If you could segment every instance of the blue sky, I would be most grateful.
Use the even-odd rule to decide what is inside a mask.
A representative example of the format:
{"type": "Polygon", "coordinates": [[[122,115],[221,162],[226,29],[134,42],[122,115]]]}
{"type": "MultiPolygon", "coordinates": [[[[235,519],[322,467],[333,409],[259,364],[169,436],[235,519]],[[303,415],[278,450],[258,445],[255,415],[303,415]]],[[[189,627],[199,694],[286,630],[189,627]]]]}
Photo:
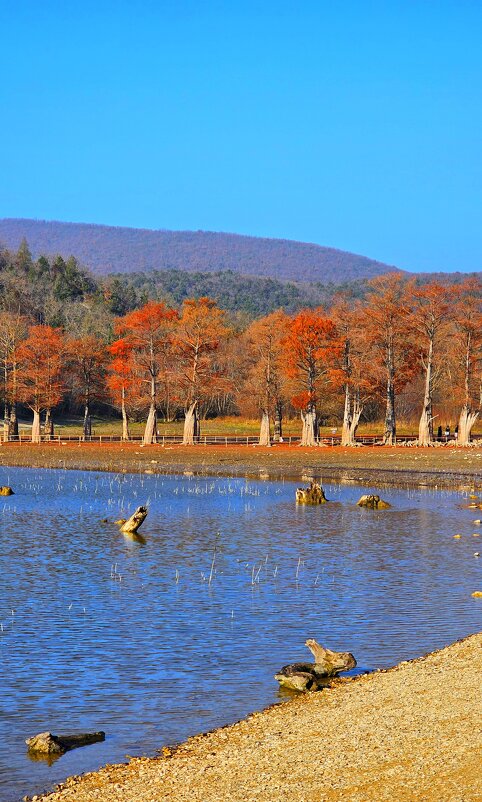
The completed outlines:
{"type": "Polygon", "coordinates": [[[0,0],[0,122],[0,217],[29,217],[152,228],[201,229],[303,240],[353,251],[411,270],[482,270],[482,44],[482,3],[466,1],[400,2],[248,2],[162,2],[0,0]]]}

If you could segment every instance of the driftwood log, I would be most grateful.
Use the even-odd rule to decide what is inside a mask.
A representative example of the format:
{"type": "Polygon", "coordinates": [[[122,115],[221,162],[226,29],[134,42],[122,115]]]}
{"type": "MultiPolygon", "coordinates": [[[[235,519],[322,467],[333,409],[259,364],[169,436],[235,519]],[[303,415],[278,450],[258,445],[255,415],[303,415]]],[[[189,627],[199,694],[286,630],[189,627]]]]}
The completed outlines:
{"type": "Polygon", "coordinates": [[[365,494],[361,496],[361,497],[357,503],[358,506],[371,508],[372,509],[387,509],[391,507],[391,505],[380,498],[380,496],[376,495],[365,494]]]}
{"type": "Polygon", "coordinates": [[[120,527],[120,531],[130,534],[135,534],[147,516],[149,510],[144,506],[139,506],[130,518],[126,520],[122,519],[116,522],[120,527]]]}
{"type": "Polygon", "coordinates": [[[14,494],[14,492],[11,487],[7,486],[0,486],[0,496],[9,496],[14,494]]]}
{"type": "Polygon", "coordinates": [[[296,491],[296,504],[314,505],[323,504],[327,502],[326,496],[322,487],[319,483],[312,481],[307,489],[299,488],[296,491]]]}
{"type": "Polygon", "coordinates": [[[315,663],[296,663],[285,666],[275,675],[275,679],[279,682],[281,687],[298,691],[315,691],[327,685],[327,679],[335,676],[339,673],[356,667],[356,660],[350,652],[334,652],[322,646],[315,639],[308,639],[304,644],[310,649],[315,659],[315,663]]]}
{"type": "Polygon", "coordinates": [[[56,736],[49,732],[40,733],[26,740],[29,752],[46,755],[61,755],[70,750],[105,740],[105,732],[100,731],[93,733],[86,733],[70,735],[60,735],[56,736]]]}

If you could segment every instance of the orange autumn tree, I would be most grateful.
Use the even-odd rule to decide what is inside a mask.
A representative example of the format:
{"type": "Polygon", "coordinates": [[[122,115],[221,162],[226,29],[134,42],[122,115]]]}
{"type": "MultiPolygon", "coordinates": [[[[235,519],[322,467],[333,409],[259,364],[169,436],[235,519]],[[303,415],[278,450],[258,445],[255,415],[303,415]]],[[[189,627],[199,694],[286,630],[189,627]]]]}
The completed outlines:
{"type": "Polygon", "coordinates": [[[36,325],[29,328],[28,336],[21,344],[18,349],[18,399],[29,407],[33,411],[32,442],[40,442],[41,438],[40,429],[40,416],[42,411],[49,411],[61,401],[63,395],[64,387],[61,374],[63,365],[62,360],[65,348],[65,343],[63,333],[60,329],[51,327],[47,325],[36,325]]]}
{"type": "Polygon", "coordinates": [[[448,328],[447,324],[450,310],[448,289],[435,282],[418,287],[411,281],[407,289],[411,310],[409,318],[409,324],[413,339],[415,348],[419,355],[420,361],[424,375],[424,396],[422,410],[419,423],[418,446],[430,446],[433,442],[433,397],[435,385],[442,375],[442,368],[443,362],[440,358],[441,346],[447,333],[448,328]]]}
{"type": "Polygon", "coordinates": [[[94,336],[87,335],[83,337],[69,339],[66,344],[66,356],[69,372],[72,382],[73,396],[82,402],[84,407],[83,428],[83,437],[89,440],[92,434],[91,411],[92,402],[104,400],[106,395],[105,378],[105,369],[107,357],[104,343],[94,336]]]}
{"type": "Polygon", "coordinates": [[[174,330],[178,317],[178,312],[167,308],[164,303],[151,301],[141,308],[129,313],[115,323],[115,333],[121,335],[120,341],[124,344],[115,344],[121,351],[124,346],[129,351],[131,364],[135,366],[138,372],[140,384],[147,388],[149,410],[143,439],[144,445],[157,441],[157,411],[159,400],[159,383],[163,373],[172,370],[173,352],[172,347],[174,330]]]}
{"type": "Polygon", "coordinates": [[[333,383],[338,385],[343,390],[344,398],[344,408],[341,441],[341,445],[346,447],[356,445],[356,434],[365,403],[372,393],[372,384],[370,377],[369,365],[373,355],[371,346],[365,335],[364,318],[359,305],[352,309],[341,296],[336,299],[335,304],[330,310],[330,314],[336,326],[340,345],[337,362],[338,366],[337,370],[333,375],[333,383]]]}
{"type": "Polygon", "coordinates": [[[282,417],[284,382],[282,367],[284,356],[284,343],[289,319],[283,311],[279,310],[253,322],[245,332],[246,354],[248,363],[246,379],[240,392],[244,402],[247,398],[261,415],[259,445],[271,446],[271,419],[275,419],[275,440],[279,441],[282,436],[282,417]]]}
{"type": "Polygon", "coordinates": [[[0,359],[3,388],[2,392],[4,407],[4,425],[3,440],[7,441],[18,438],[17,396],[18,348],[27,331],[27,321],[20,313],[0,312],[0,359]]]}
{"type": "Polygon", "coordinates": [[[479,279],[470,277],[452,289],[451,317],[454,333],[451,343],[450,355],[457,383],[456,396],[461,403],[461,409],[458,422],[458,445],[465,446],[470,445],[471,431],[480,413],[481,396],[480,389],[480,369],[482,358],[482,284],[479,279]]]}
{"type": "Polygon", "coordinates": [[[115,405],[121,408],[122,422],[122,441],[130,440],[129,419],[133,408],[137,409],[139,396],[137,390],[138,384],[132,362],[132,348],[124,339],[120,339],[108,346],[108,353],[111,359],[108,365],[108,372],[106,381],[108,389],[115,405]],[[132,403],[135,398],[137,402],[132,403]]]}
{"type": "Polygon", "coordinates": [[[378,389],[380,395],[385,397],[385,414],[383,444],[390,446],[396,443],[396,394],[404,387],[415,372],[416,360],[409,334],[408,318],[410,301],[408,296],[405,278],[396,272],[372,279],[368,284],[368,294],[363,308],[364,324],[364,336],[373,349],[373,358],[369,366],[374,386],[378,389]]]}
{"type": "Polygon", "coordinates": [[[229,332],[225,320],[225,312],[218,307],[215,301],[207,297],[197,299],[188,299],[184,301],[181,315],[175,334],[176,352],[179,360],[178,371],[178,380],[181,391],[184,395],[185,418],[183,436],[183,444],[193,444],[200,435],[199,408],[203,400],[229,386],[229,380],[216,359],[217,352],[223,339],[227,337],[229,332]]]}
{"type": "Polygon", "coordinates": [[[336,328],[332,320],[326,317],[322,310],[303,310],[290,320],[288,327],[288,333],[284,341],[286,358],[285,369],[288,376],[292,381],[296,391],[291,400],[294,406],[300,410],[303,425],[301,442],[301,446],[312,446],[318,443],[317,405],[320,395],[321,387],[329,382],[333,376],[335,369],[334,361],[340,349],[340,343],[337,337],[336,328]]]}

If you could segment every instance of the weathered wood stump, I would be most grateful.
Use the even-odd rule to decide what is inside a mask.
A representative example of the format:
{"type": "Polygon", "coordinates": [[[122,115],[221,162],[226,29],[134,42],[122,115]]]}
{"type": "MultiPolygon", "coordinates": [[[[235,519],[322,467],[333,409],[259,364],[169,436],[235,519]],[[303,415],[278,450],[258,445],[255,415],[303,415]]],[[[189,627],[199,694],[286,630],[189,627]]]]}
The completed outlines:
{"type": "Polygon", "coordinates": [[[327,679],[335,676],[339,673],[356,667],[356,660],[352,654],[347,652],[334,652],[324,647],[312,639],[308,639],[305,643],[312,653],[315,659],[315,663],[297,663],[284,666],[275,676],[281,687],[298,691],[315,691],[327,685],[327,679]]]}
{"type": "Polygon", "coordinates": [[[376,495],[365,494],[361,496],[361,497],[357,503],[358,506],[371,508],[372,509],[387,509],[391,507],[391,505],[380,498],[380,496],[376,495]]]}
{"type": "Polygon", "coordinates": [[[9,496],[14,494],[14,492],[11,487],[7,486],[0,486],[0,496],[9,496]]]}
{"type": "Polygon", "coordinates": [[[26,740],[26,743],[30,752],[47,755],[61,755],[70,750],[83,746],[88,745],[105,740],[105,732],[100,731],[93,733],[86,733],[70,735],[60,735],[56,736],[49,732],[40,733],[26,740]]]}
{"type": "Polygon", "coordinates": [[[149,510],[144,506],[139,506],[130,518],[126,520],[122,519],[116,522],[120,527],[120,531],[130,534],[135,534],[147,516],[149,510]]]}
{"type": "Polygon", "coordinates": [[[327,500],[323,489],[320,483],[312,481],[307,489],[299,488],[296,491],[296,504],[315,505],[327,503],[327,500]]]}

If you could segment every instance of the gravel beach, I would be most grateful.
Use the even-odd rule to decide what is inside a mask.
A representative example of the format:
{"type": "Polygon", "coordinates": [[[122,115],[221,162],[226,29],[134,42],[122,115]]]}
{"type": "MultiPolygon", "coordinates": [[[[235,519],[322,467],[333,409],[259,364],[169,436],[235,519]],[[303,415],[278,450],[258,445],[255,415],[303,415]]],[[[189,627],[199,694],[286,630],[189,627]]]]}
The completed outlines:
{"type": "Polygon", "coordinates": [[[132,758],[128,764],[108,766],[79,778],[70,778],[54,793],[33,799],[51,802],[237,802],[342,802],[404,802],[412,799],[433,802],[475,802],[482,799],[481,746],[482,697],[480,693],[482,637],[479,633],[422,658],[351,680],[338,680],[332,688],[317,693],[304,695],[254,715],[234,725],[191,738],[176,749],[165,749],[159,758],[132,758]]]}

